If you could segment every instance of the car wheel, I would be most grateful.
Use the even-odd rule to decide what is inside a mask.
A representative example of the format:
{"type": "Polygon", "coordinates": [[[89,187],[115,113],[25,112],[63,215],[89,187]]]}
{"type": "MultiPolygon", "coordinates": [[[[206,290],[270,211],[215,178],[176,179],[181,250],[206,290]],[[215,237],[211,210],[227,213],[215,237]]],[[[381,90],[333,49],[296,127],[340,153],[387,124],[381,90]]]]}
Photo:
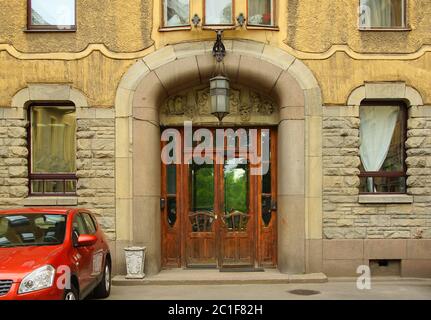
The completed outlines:
{"type": "Polygon", "coordinates": [[[94,290],[93,295],[94,293],[94,298],[99,298],[97,299],[105,298],[109,297],[111,289],[111,267],[108,261],[107,261],[105,265],[104,270],[103,277],[101,281],[98,285],[94,290]]]}
{"type": "Polygon", "coordinates": [[[64,295],[64,300],[79,300],[79,296],[78,291],[72,284],[71,289],[66,289],[64,295]]]}

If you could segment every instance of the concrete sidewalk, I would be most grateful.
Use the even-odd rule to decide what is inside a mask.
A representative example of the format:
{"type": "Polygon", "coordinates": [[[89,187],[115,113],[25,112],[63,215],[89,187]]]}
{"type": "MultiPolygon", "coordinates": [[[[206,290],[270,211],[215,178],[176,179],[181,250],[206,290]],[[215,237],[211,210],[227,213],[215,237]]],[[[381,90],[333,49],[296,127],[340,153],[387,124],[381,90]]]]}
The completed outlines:
{"type": "Polygon", "coordinates": [[[299,283],[320,283],[327,282],[327,276],[322,273],[294,275],[282,274],[276,269],[267,269],[263,272],[221,272],[218,270],[208,269],[210,270],[200,269],[191,270],[189,269],[173,269],[171,270],[162,270],[159,274],[147,277],[141,280],[131,279],[126,279],[125,276],[115,276],[113,279],[113,286],[128,286],[151,285],[205,285],[248,284],[276,284],[299,283]]]}
{"type": "Polygon", "coordinates": [[[164,285],[122,286],[113,286],[111,297],[108,299],[115,300],[292,300],[305,299],[314,300],[318,299],[339,300],[376,300],[381,299],[408,300],[412,299],[427,300],[431,300],[431,279],[423,279],[373,280],[371,290],[358,290],[356,286],[356,279],[330,279],[328,283],[305,284],[293,283],[283,284],[254,284],[216,285],[164,285]],[[290,293],[294,290],[310,290],[317,291],[317,294],[306,296],[290,293]]]}

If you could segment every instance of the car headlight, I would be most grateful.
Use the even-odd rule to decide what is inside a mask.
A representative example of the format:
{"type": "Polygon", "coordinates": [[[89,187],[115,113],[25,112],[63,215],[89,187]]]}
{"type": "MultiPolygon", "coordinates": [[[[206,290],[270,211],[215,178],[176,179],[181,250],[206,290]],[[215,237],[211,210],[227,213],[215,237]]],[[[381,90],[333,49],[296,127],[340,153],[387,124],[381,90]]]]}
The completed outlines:
{"type": "Polygon", "coordinates": [[[37,269],[25,277],[22,281],[19,288],[18,293],[21,294],[27,293],[47,288],[51,287],[53,285],[55,274],[55,268],[50,265],[47,265],[37,269]]]}

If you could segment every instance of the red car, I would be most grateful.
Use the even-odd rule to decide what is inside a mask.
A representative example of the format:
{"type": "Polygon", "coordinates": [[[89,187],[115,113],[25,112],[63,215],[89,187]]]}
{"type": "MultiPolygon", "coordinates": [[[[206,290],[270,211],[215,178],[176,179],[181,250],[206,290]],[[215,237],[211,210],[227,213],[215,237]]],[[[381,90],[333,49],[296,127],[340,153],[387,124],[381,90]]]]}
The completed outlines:
{"type": "Polygon", "coordinates": [[[92,293],[95,298],[105,298],[110,295],[111,283],[111,257],[108,244],[102,231],[93,215],[88,210],[76,209],[26,208],[0,211],[0,300],[76,300],[83,299],[92,293]]]}

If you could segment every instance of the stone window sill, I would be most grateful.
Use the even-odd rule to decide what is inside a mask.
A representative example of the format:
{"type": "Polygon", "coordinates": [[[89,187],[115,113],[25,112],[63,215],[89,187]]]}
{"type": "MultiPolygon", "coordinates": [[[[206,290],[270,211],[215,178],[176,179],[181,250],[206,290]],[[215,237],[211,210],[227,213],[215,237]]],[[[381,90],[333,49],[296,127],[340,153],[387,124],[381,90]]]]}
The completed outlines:
{"type": "Polygon", "coordinates": [[[360,27],[357,29],[361,32],[409,32],[413,30],[409,27],[402,27],[384,28],[372,27],[368,28],[360,27]]]}
{"type": "Polygon", "coordinates": [[[54,197],[29,197],[25,199],[21,202],[21,205],[30,207],[35,206],[74,206],[78,205],[78,198],[76,197],[58,197],[52,196],[54,197]]]}
{"type": "Polygon", "coordinates": [[[386,195],[359,195],[359,203],[362,204],[409,204],[413,203],[413,196],[402,194],[390,194],[386,195]]]}

